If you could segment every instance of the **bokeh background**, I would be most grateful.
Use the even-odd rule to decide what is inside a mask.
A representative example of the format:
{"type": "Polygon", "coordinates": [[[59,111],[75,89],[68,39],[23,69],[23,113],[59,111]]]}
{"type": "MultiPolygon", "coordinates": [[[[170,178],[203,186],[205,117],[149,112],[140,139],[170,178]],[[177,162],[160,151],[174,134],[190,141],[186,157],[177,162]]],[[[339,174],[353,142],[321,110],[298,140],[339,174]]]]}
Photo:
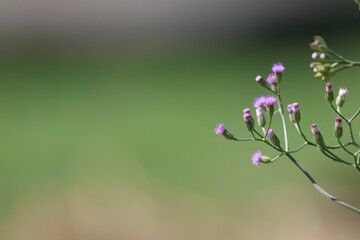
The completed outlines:
{"type": "MultiPolygon", "coordinates": [[[[214,134],[215,125],[222,121],[236,136],[249,136],[242,121],[242,109],[251,106],[254,97],[267,93],[253,81],[257,75],[268,75],[274,62],[281,61],[286,65],[282,87],[285,104],[298,101],[302,112],[302,124],[309,137],[308,125],[316,122],[330,144],[336,144],[332,134],[334,114],[323,99],[324,83],[315,80],[309,67],[311,52],[308,46],[315,34],[323,35],[331,47],[350,59],[360,60],[360,13],[353,1],[222,0],[119,0],[61,0],[0,1],[0,239],[8,240],[157,239],[356,239],[360,233],[360,216],[336,205],[318,193],[289,160],[283,158],[270,165],[255,167],[250,162],[250,155],[260,148],[264,154],[272,156],[276,153],[261,144],[230,142],[214,134]]],[[[360,203],[359,173],[327,159],[314,149],[308,148],[295,155],[298,159],[330,193],[358,207],[360,203]]],[[[349,117],[359,105],[360,70],[352,69],[338,74],[332,80],[335,90],[344,85],[350,89],[344,112],[349,117]]],[[[303,143],[289,123],[290,146],[295,147],[303,143]]],[[[281,136],[281,129],[278,121],[273,127],[281,136]]],[[[353,126],[358,133],[360,125],[358,120],[353,126]]]]}

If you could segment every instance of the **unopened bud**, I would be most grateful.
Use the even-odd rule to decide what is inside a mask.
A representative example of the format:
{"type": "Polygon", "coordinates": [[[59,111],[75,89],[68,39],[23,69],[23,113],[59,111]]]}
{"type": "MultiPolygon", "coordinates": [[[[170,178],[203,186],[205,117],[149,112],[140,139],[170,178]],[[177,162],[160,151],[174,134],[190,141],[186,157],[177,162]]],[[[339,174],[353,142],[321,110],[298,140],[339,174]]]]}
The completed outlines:
{"type": "Polygon", "coordinates": [[[332,90],[332,86],[331,83],[327,83],[326,86],[325,99],[330,103],[332,103],[334,99],[334,95],[332,90]]]}
{"type": "Polygon", "coordinates": [[[247,113],[246,112],[243,116],[244,121],[247,129],[250,131],[252,131],[254,127],[254,122],[252,118],[251,114],[247,113]]]}
{"type": "Polygon", "coordinates": [[[338,108],[340,108],[344,105],[345,101],[345,96],[347,93],[348,92],[346,88],[342,87],[339,90],[338,96],[337,96],[336,100],[336,104],[338,108]]]}
{"type": "Polygon", "coordinates": [[[339,139],[342,137],[343,133],[342,123],[342,119],[339,117],[338,116],[335,120],[335,124],[334,133],[336,138],[339,139]]]}
{"type": "Polygon", "coordinates": [[[318,58],[319,54],[318,52],[313,52],[311,56],[312,58],[312,59],[316,60],[318,58]]]}
{"type": "Polygon", "coordinates": [[[320,59],[322,60],[326,60],[328,58],[326,54],[325,53],[321,53],[319,56],[320,59]]]}
{"type": "Polygon", "coordinates": [[[295,122],[298,123],[300,122],[301,117],[299,109],[299,104],[296,102],[292,104],[294,110],[294,114],[295,122]]]}
{"type": "Polygon", "coordinates": [[[290,104],[287,106],[289,114],[289,116],[290,120],[294,123],[299,123],[301,118],[300,112],[299,109],[299,104],[296,102],[292,104],[290,104]]]}
{"type": "Polygon", "coordinates": [[[279,139],[274,132],[273,129],[269,129],[268,131],[268,135],[272,143],[276,146],[280,147],[280,141],[279,139]]]}
{"type": "Polygon", "coordinates": [[[289,117],[290,121],[293,123],[295,123],[295,120],[293,108],[292,104],[288,104],[287,109],[288,109],[289,117]]]}
{"type": "Polygon", "coordinates": [[[318,36],[314,36],[314,41],[311,43],[310,44],[311,49],[315,50],[313,51],[323,52],[323,51],[327,50],[327,45],[325,41],[322,37],[318,36]]]}
{"type": "Polygon", "coordinates": [[[219,135],[223,135],[226,138],[230,140],[236,140],[236,138],[227,130],[223,124],[218,124],[215,129],[215,134],[219,135]]]}
{"type": "Polygon", "coordinates": [[[316,124],[312,124],[311,127],[311,132],[314,137],[316,143],[318,148],[322,151],[325,149],[325,145],[322,135],[318,129],[316,124]]]}
{"type": "Polygon", "coordinates": [[[256,109],[257,122],[260,127],[264,127],[266,123],[265,117],[264,117],[263,113],[263,109],[264,108],[260,107],[256,109]]]}
{"type": "Polygon", "coordinates": [[[269,88],[268,84],[263,77],[259,75],[259,77],[258,75],[255,79],[257,83],[263,87],[268,89],[269,88]]]}

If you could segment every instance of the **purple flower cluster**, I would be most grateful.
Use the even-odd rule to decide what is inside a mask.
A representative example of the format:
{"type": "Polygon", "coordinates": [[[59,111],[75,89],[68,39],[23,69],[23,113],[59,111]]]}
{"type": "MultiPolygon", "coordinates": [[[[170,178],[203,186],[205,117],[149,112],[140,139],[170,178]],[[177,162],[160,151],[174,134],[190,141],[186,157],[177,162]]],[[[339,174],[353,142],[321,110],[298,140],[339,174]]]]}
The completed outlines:
{"type": "Polygon", "coordinates": [[[266,107],[270,107],[274,106],[274,105],[276,102],[277,101],[275,97],[271,96],[260,96],[256,98],[255,98],[253,102],[254,107],[257,108],[265,106],[266,107]]]}

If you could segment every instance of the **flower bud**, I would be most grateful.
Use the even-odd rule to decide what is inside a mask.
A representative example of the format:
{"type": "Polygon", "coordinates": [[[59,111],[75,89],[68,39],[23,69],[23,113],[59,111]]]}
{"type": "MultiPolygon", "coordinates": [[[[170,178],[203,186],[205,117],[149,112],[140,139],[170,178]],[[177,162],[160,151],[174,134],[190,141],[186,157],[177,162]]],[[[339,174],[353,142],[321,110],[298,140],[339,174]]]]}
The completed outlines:
{"type": "Polygon", "coordinates": [[[276,146],[280,147],[280,141],[279,139],[274,132],[273,129],[269,129],[268,134],[269,137],[272,143],[276,146]]]}
{"type": "Polygon", "coordinates": [[[246,113],[250,114],[250,108],[244,108],[243,110],[243,114],[247,114],[246,113]]]}
{"type": "Polygon", "coordinates": [[[223,135],[226,138],[230,140],[236,140],[236,138],[227,130],[223,124],[218,124],[215,129],[215,134],[219,135],[223,135]]]}
{"type": "Polygon", "coordinates": [[[250,131],[252,131],[254,127],[254,122],[252,118],[251,114],[247,113],[246,112],[243,116],[244,121],[247,129],[250,131]]]}
{"type": "Polygon", "coordinates": [[[269,89],[268,83],[267,83],[263,77],[259,75],[260,76],[255,77],[257,78],[255,79],[258,84],[263,87],[267,89],[269,89]]]}
{"type": "Polygon", "coordinates": [[[264,127],[266,123],[265,116],[264,118],[263,112],[263,108],[261,107],[257,108],[256,109],[257,122],[260,127],[264,127]]]}
{"type": "Polygon", "coordinates": [[[331,66],[329,63],[314,62],[310,64],[310,66],[315,74],[314,77],[323,81],[329,80],[328,79],[332,76],[334,76],[336,72],[331,66]]]}
{"type": "Polygon", "coordinates": [[[318,36],[314,36],[314,41],[311,43],[310,44],[311,49],[315,50],[313,51],[323,52],[327,50],[327,45],[325,41],[322,37],[318,36]]]}
{"type": "Polygon", "coordinates": [[[336,100],[336,104],[338,108],[340,108],[344,105],[345,101],[345,96],[347,93],[348,92],[346,88],[342,87],[339,90],[338,96],[337,96],[336,100]]]}
{"type": "Polygon", "coordinates": [[[313,52],[311,56],[313,58],[311,59],[317,60],[318,56],[319,58],[319,53],[317,52],[313,52]]]}
{"type": "Polygon", "coordinates": [[[316,143],[319,149],[323,151],[325,149],[325,145],[322,135],[318,129],[316,124],[312,124],[311,127],[311,132],[314,137],[316,143]]]}
{"type": "Polygon", "coordinates": [[[287,109],[289,114],[289,118],[292,123],[295,123],[295,119],[294,112],[292,104],[288,104],[287,109]]]}
{"type": "Polygon", "coordinates": [[[294,123],[299,123],[299,122],[301,118],[300,112],[299,109],[299,104],[296,102],[292,104],[290,104],[287,106],[289,114],[289,116],[290,120],[294,123]]]}
{"type": "Polygon", "coordinates": [[[342,119],[339,117],[338,116],[335,120],[335,124],[334,133],[336,138],[339,139],[342,137],[343,133],[342,123],[342,119]]]}
{"type": "Polygon", "coordinates": [[[332,90],[332,86],[331,83],[327,83],[326,86],[325,99],[330,103],[332,103],[334,99],[334,95],[332,90]]]}
{"type": "Polygon", "coordinates": [[[327,54],[325,53],[320,53],[319,58],[321,59],[319,60],[325,61],[323,60],[328,60],[329,58],[327,54]]]}

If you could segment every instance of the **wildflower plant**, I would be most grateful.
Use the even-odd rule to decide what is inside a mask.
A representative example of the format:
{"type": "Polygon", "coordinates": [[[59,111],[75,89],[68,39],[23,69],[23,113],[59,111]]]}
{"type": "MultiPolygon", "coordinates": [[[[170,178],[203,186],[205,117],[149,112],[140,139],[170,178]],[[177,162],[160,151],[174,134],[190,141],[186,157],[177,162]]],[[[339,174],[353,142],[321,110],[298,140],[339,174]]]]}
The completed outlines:
{"type": "MultiPolygon", "coordinates": [[[[348,166],[356,171],[360,171],[360,146],[359,139],[355,138],[352,126],[353,121],[360,115],[360,107],[351,117],[347,117],[340,112],[346,101],[346,96],[348,92],[347,88],[341,87],[335,98],[331,83],[326,83],[325,88],[325,99],[337,116],[334,120],[334,127],[333,134],[339,145],[329,146],[326,142],[320,130],[316,124],[312,124],[309,129],[313,139],[309,139],[304,132],[301,123],[300,104],[297,102],[287,104],[287,112],[291,125],[293,125],[304,142],[299,146],[290,150],[287,129],[288,123],[285,116],[284,103],[281,94],[281,87],[285,66],[281,63],[275,63],[272,67],[272,73],[265,79],[261,76],[257,76],[255,79],[258,85],[269,91],[270,95],[257,97],[253,100],[253,104],[256,115],[255,120],[252,115],[250,107],[243,110],[243,118],[246,128],[252,137],[246,138],[237,138],[228,131],[223,124],[216,125],[215,134],[222,135],[229,140],[240,141],[251,141],[260,142],[274,149],[278,154],[272,158],[262,154],[264,153],[260,150],[256,151],[251,157],[251,162],[256,166],[263,164],[269,164],[283,157],[287,157],[308,179],[319,192],[332,201],[356,213],[360,214],[360,209],[353,206],[333,196],[323,189],[307,171],[302,166],[293,155],[306,147],[312,147],[334,162],[348,166]],[[282,127],[282,133],[277,133],[272,129],[272,125],[275,115],[279,115],[282,127]],[[348,158],[339,157],[337,151],[344,151],[348,156],[348,158]],[[348,140],[343,140],[343,131],[348,131],[350,136],[348,140]],[[349,147],[356,150],[352,152],[349,147]]],[[[317,62],[312,63],[316,78],[323,80],[327,80],[337,72],[343,69],[358,65],[359,63],[347,60],[334,52],[328,48],[323,38],[316,36],[314,42],[310,45],[312,49],[317,51],[312,54],[312,58],[317,60],[317,62]]]]}
{"type": "Polygon", "coordinates": [[[328,80],[338,72],[345,69],[353,67],[360,67],[360,62],[349,60],[340,55],[330,48],[329,48],[327,44],[323,38],[319,36],[314,36],[314,41],[310,45],[311,49],[314,51],[311,56],[312,56],[313,61],[310,65],[310,68],[313,70],[315,79],[316,78],[324,81],[328,80]]]}

